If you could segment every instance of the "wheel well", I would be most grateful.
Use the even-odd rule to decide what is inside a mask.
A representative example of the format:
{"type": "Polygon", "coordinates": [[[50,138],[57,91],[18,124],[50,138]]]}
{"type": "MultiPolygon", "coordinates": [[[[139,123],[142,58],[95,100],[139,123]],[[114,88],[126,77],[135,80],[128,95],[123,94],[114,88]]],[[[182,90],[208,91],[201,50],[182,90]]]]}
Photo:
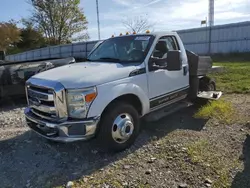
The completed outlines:
{"type": "MultiPolygon", "coordinates": [[[[103,118],[103,114],[105,114],[109,108],[110,107],[115,103],[121,101],[125,102],[132,105],[137,111],[140,117],[142,114],[142,104],[140,100],[136,95],[132,94],[126,94],[121,96],[120,96],[111,101],[105,108],[103,112],[102,111],[101,119],[103,118]]],[[[98,135],[100,130],[100,126],[98,126],[96,131],[96,135],[98,135]]],[[[100,124],[100,123],[102,120],[98,123],[100,124]]]]}
{"type": "Polygon", "coordinates": [[[142,116],[142,105],[140,100],[136,95],[132,94],[127,94],[120,96],[116,98],[108,104],[106,108],[104,109],[104,113],[107,110],[110,105],[118,101],[122,101],[130,104],[136,109],[140,116],[141,114],[142,116]]]}
{"type": "Polygon", "coordinates": [[[215,81],[216,80],[207,76],[203,76],[205,77],[200,78],[199,83],[199,90],[204,91],[206,91],[206,89],[208,85],[208,84],[213,83],[215,85],[216,85],[215,81]]]}

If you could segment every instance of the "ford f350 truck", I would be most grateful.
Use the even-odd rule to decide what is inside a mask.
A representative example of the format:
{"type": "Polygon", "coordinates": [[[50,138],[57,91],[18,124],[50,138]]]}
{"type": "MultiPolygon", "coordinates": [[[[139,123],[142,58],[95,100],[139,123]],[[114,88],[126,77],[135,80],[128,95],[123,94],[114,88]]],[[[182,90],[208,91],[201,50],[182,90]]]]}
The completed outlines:
{"type": "Polygon", "coordinates": [[[121,151],[131,146],[134,142],[139,133],[140,127],[140,121],[143,117],[148,120],[155,120],[189,102],[194,102],[198,98],[212,99],[216,100],[220,98],[221,92],[215,91],[215,82],[205,75],[214,70],[211,57],[199,56],[185,49],[181,39],[176,32],[160,32],[156,33],[136,34],[112,37],[102,42],[90,53],[86,62],[62,66],[35,75],[26,82],[26,89],[28,106],[25,110],[26,121],[29,127],[37,133],[50,140],[61,142],[70,142],[89,139],[95,137],[100,140],[103,146],[114,151],[121,151]]]}

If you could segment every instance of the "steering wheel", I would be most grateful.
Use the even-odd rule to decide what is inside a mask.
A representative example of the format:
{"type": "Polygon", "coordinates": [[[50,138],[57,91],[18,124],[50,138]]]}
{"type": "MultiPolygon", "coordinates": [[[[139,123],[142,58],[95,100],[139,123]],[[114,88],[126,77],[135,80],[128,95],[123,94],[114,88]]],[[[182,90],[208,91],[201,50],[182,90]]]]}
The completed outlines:
{"type": "Polygon", "coordinates": [[[134,49],[127,55],[129,56],[129,60],[136,61],[142,59],[143,55],[144,55],[142,51],[140,50],[134,49]]]}

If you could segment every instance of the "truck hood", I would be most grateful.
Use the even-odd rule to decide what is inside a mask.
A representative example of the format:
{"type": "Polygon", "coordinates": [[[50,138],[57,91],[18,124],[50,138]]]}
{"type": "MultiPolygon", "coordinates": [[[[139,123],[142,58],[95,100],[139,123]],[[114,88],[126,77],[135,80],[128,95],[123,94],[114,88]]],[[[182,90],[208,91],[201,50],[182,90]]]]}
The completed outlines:
{"type": "Polygon", "coordinates": [[[84,62],[82,63],[77,63],[63,66],[56,68],[34,75],[33,78],[37,78],[39,79],[57,81],[64,85],[64,87],[68,89],[73,88],[80,88],[89,87],[105,83],[124,78],[128,77],[131,72],[137,68],[134,66],[125,66],[121,64],[117,63],[97,62],[99,63],[89,62],[84,62]]]}

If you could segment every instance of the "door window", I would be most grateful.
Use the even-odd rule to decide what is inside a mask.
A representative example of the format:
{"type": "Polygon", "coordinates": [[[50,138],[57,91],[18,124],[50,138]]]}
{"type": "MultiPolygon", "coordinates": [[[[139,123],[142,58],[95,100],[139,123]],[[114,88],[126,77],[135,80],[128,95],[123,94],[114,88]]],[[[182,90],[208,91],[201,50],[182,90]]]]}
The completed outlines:
{"type": "Polygon", "coordinates": [[[175,37],[171,36],[163,36],[165,37],[161,37],[156,45],[156,46],[153,52],[152,56],[158,58],[166,58],[168,51],[173,50],[179,50],[178,47],[175,37]]]}

